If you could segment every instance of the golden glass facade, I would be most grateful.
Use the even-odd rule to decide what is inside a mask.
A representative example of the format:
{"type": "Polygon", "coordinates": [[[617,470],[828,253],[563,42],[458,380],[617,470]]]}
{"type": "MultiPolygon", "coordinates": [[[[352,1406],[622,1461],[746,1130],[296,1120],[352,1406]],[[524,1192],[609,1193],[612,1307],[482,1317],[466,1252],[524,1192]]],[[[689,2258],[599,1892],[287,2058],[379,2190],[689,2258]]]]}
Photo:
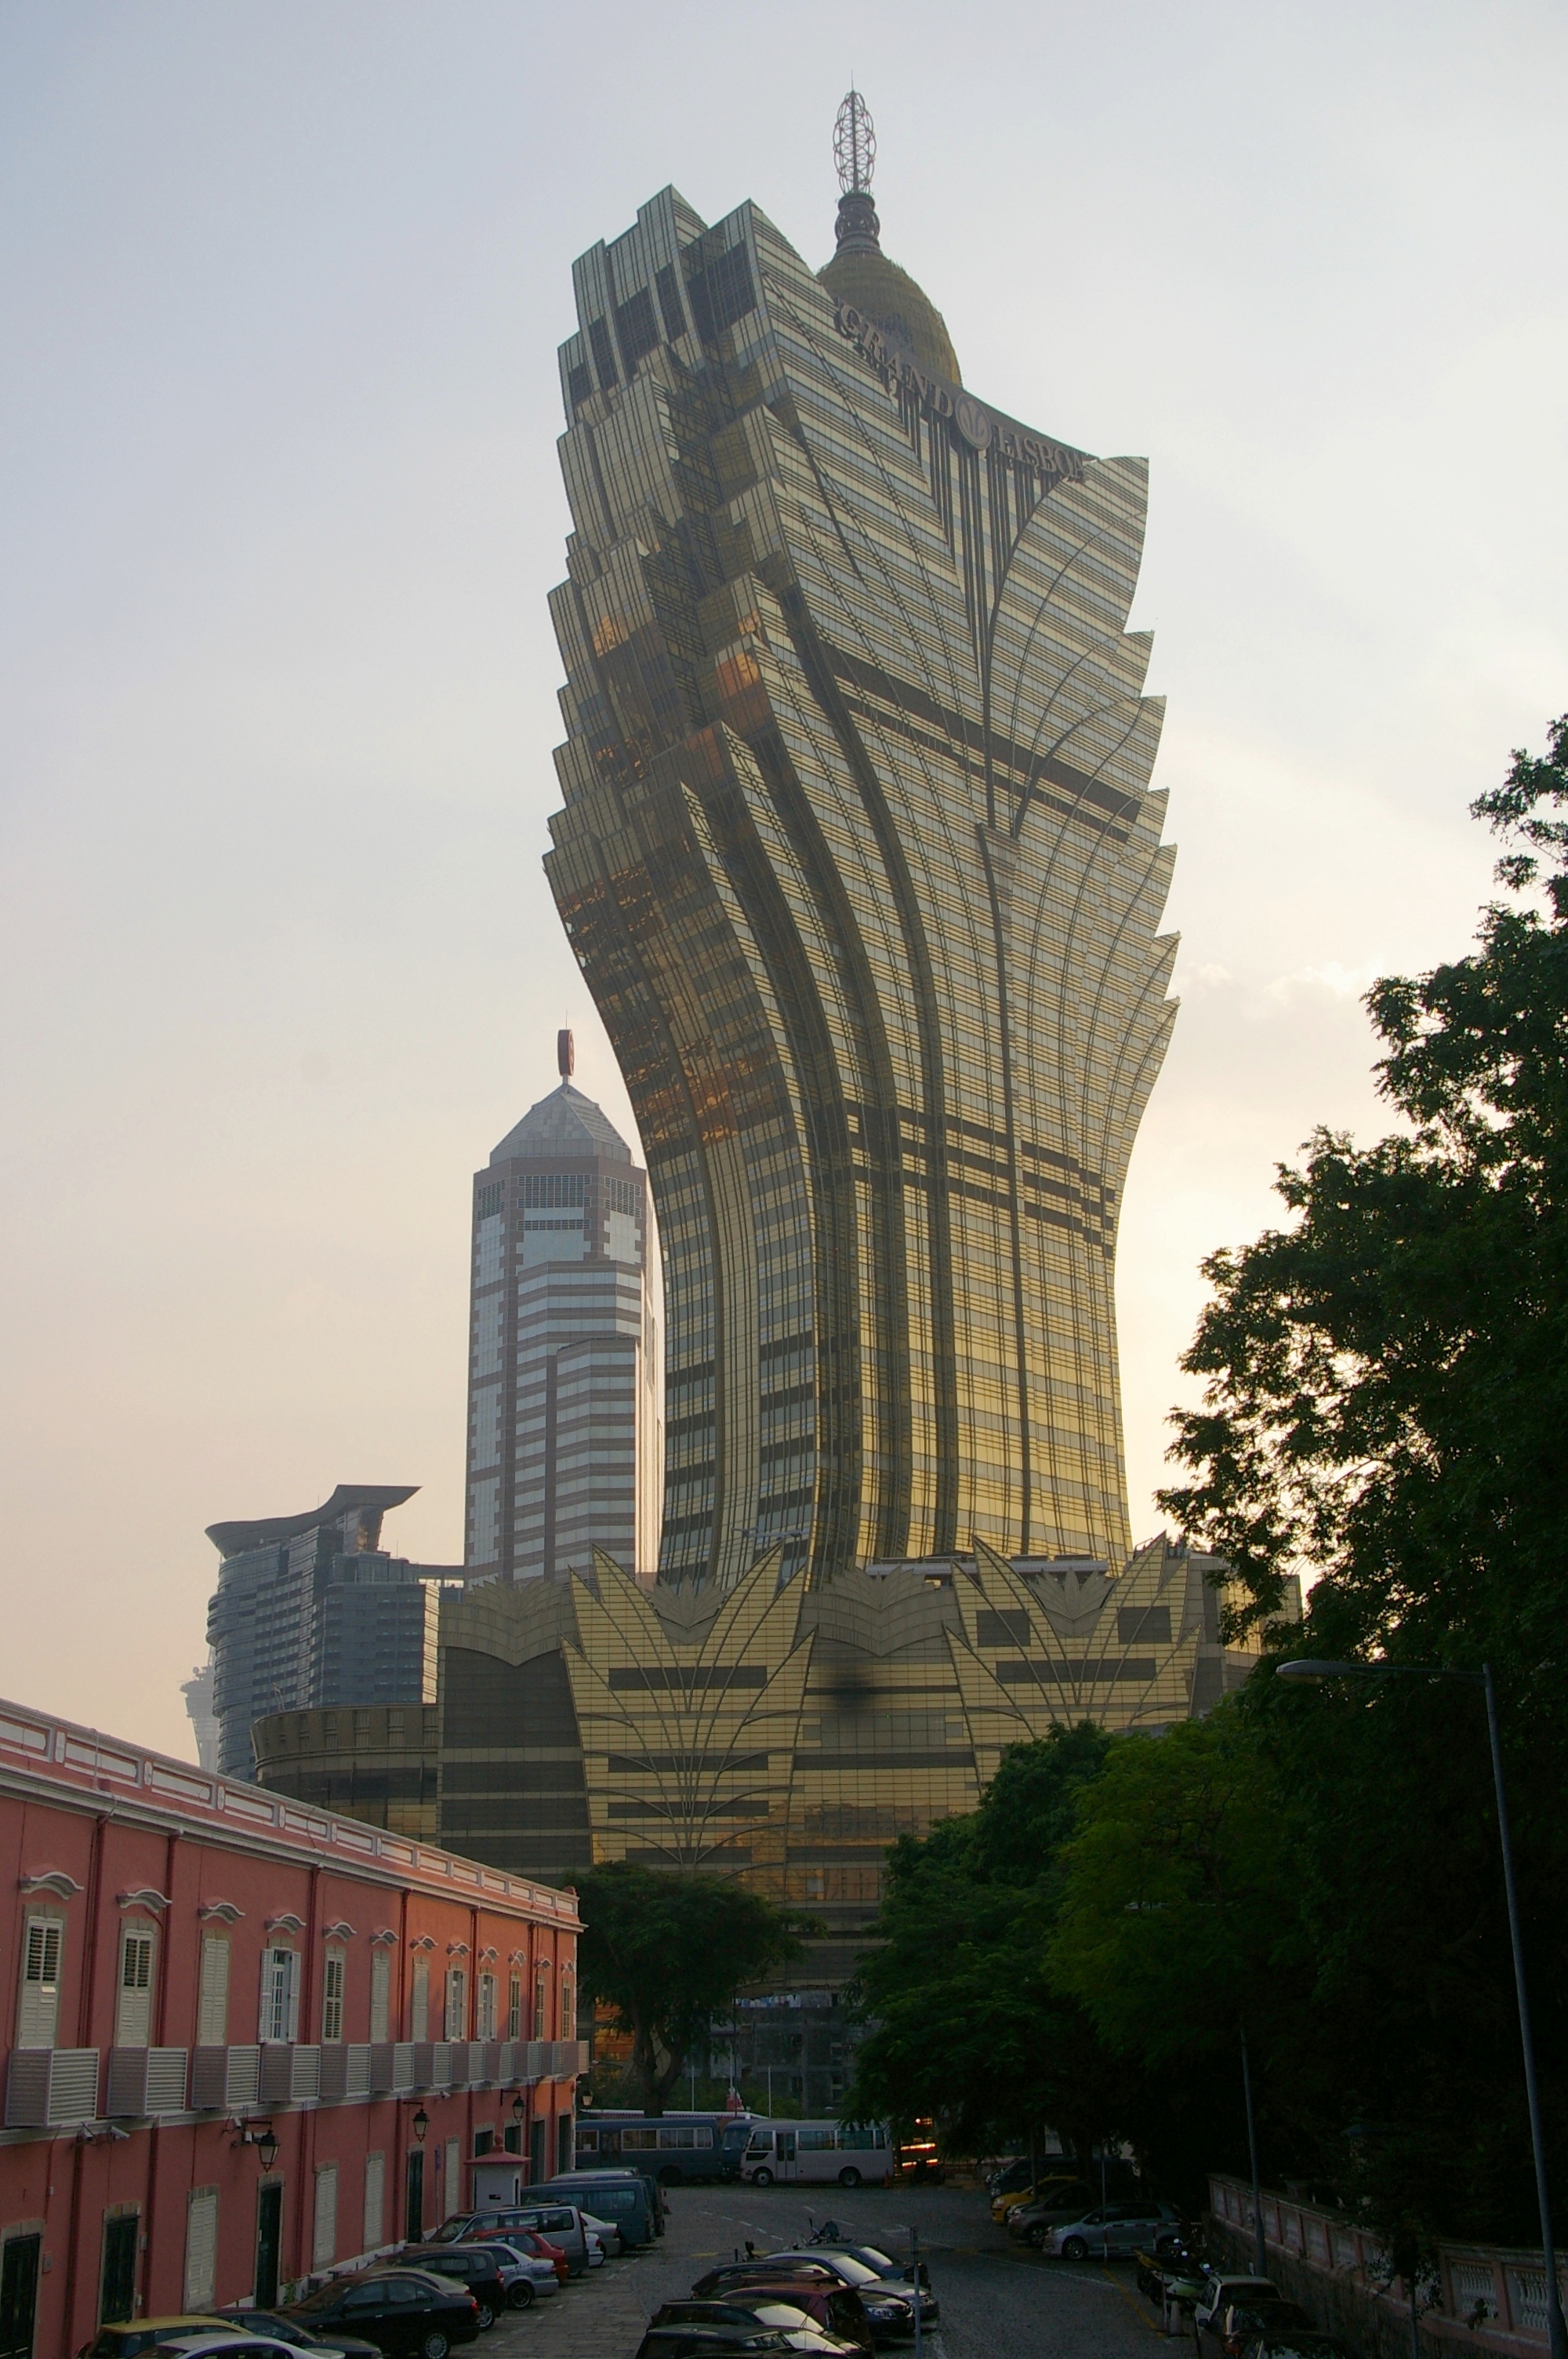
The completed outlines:
{"type": "Polygon", "coordinates": [[[779,1583],[780,1551],[771,1549],[727,1591],[715,1582],[640,1585],[601,1554],[590,1580],[483,1585],[442,1598],[439,1842],[514,1873],[562,1881],[592,1862],[629,1858],[650,1865],[735,1874],[809,1909],[825,1928],[807,1973],[827,1984],[845,1979],[880,1896],[885,1850],[897,1836],[975,1807],[1005,1747],[1082,1718],[1151,1731],[1210,1707],[1255,1659],[1223,1648],[1219,1634],[1218,1562],[1155,1539],[1116,1577],[1091,1560],[1011,1563],[981,1545],[972,1558],[848,1571],[829,1584],[779,1583]]]}
{"type": "Polygon", "coordinates": [[[819,1590],[876,1562],[989,1549],[1028,1559],[1074,1551],[1122,1563],[1129,1549],[1112,1291],[1117,1221],[1133,1136],[1169,1038],[1172,940],[1156,933],[1173,862],[1150,781],[1161,707],[1141,694],[1150,638],[1126,630],[1145,523],[1145,463],[1088,456],[1008,419],[941,374],[952,347],[926,298],[881,256],[869,195],[820,278],[752,204],[710,228],[668,189],[575,266],[579,331],[562,350],[563,462],[575,530],[553,612],[567,671],[550,883],[633,1095],[655,1197],[666,1277],[666,1485],[661,1574],[734,1584],[767,1545],[819,1590]]]}

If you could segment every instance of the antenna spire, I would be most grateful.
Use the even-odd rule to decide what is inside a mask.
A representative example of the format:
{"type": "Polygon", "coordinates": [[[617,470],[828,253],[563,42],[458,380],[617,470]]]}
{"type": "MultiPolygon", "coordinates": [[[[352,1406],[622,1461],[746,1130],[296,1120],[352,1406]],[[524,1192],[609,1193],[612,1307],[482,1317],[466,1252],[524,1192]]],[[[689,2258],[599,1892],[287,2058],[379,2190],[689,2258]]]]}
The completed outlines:
{"type": "Polygon", "coordinates": [[[862,95],[851,85],[838,110],[834,131],[835,162],[841,190],[847,194],[870,195],[876,155],[875,127],[862,95]]]}
{"type": "Polygon", "coordinates": [[[572,1030],[563,1027],[557,1033],[557,1065],[563,1082],[569,1081],[575,1069],[575,1047],[572,1030]]]}
{"type": "Polygon", "coordinates": [[[871,193],[877,147],[874,125],[863,97],[852,84],[838,110],[834,131],[834,158],[841,191],[835,234],[839,253],[880,255],[880,223],[871,193]]]}

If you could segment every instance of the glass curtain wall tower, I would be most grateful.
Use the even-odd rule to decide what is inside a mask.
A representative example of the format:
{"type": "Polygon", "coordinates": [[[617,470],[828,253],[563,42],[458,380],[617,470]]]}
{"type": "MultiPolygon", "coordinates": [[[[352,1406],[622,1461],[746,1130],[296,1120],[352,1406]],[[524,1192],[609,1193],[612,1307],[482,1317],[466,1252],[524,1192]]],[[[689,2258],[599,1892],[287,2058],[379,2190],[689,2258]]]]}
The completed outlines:
{"type": "Polygon", "coordinates": [[[560,353],[568,427],[560,448],[575,529],[553,612],[567,674],[549,881],[635,1103],[665,1250],[668,1327],[664,1579],[705,1575],[728,1587],[768,1544],[823,1582],[859,1564],[946,1554],[978,1540],[1010,1559],[1076,1551],[1120,1566],[1129,1551],[1113,1296],[1116,1231],[1132,1139],[1168,1041],[1173,940],[1157,936],[1173,853],[1161,843],[1163,798],[1149,789],[1162,709],[1141,693],[1151,640],[1126,629],[1145,526],[1145,462],[1093,457],[1008,417],[965,388],[941,315],[881,248],[863,105],[841,140],[837,255],[817,274],[752,203],[710,227],[667,188],[574,267],[579,329],[560,353]]]}

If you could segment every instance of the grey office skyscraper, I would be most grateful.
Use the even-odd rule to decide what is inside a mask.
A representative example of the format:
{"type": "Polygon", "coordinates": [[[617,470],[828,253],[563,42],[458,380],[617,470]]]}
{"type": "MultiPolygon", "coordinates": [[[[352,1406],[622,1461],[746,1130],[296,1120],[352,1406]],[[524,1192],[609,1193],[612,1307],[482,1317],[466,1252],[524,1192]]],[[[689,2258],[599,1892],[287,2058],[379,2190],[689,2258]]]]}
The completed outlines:
{"type": "Polygon", "coordinates": [[[588,1569],[595,1545],[639,1572],[656,1567],[662,1478],[657,1334],[646,1288],[646,1176],[600,1108],[571,1085],[572,1036],[559,1037],[560,1087],[531,1109],[474,1177],[465,1558],[469,1576],[524,1580],[588,1569]]]}
{"type": "Polygon", "coordinates": [[[254,1774],[250,1729],[256,1719],[281,1712],[348,1705],[415,1705],[435,1698],[438,1591],[444,1580],[460,1581],[459,1568],[425,1566],[392,1557],[379,1547],[383,1514],[412,1496],[416,1486],[339,1486],[323,1506],[292,1516],[215,1524],[207,1530],[222,1558],[218,1588],[210,1603],[208,1635],[212,1652],[211,1712],[218,1724],[218,1768],[227,1776],[248,1778],[254,1774]]]}

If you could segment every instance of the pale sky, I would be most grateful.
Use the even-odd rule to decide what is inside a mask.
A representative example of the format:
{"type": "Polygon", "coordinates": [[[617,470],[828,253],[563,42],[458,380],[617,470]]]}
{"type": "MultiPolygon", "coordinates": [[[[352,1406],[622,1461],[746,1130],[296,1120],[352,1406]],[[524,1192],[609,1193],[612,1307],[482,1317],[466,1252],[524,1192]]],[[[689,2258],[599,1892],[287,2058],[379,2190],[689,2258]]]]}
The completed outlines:
{"type": "Polygon", "coordinates": [[[1366,984],[1464,950],[1493,857],[1465,807],[1567,702],[1562,113],[1568,36],[1559,7],[1436,5],[530,5],[429,0],[12,0],[0,17],[0,676],[4,790],[4,1693],[178,1752],[191,1749],[178,1684],[203,1652],[211,1520],[313,1506],[341,1480],[421,1484],[385,1538],[429,1561],[460,1556],[469,1175],[553,1076],[556,1027],[576,1027],[581,1083],[629,1129],[626,1099],[542,881],[559,674],[545,600],[563,569],[556,345],[572,328],[570,262],[669,180],[710,220],[752,197],[814,262],[832,250],[831,122],[852,71],[876,115],[883,245],[944,310],[969,386],[1004,411],[1092,451],[1150,456],[1151,535],[1134,624],[1157,633],[1151,686],[1170,700],[1156,782],[1170,790],[1182,1016],[1133,1162],[1119,1268],[1133,1528],[1151,1533],[1177,1363],[1202,1302],[1199,1256],[1270,1220],[1271,1171],[1320,1120],[1375,1133],[1366,984]]]}

